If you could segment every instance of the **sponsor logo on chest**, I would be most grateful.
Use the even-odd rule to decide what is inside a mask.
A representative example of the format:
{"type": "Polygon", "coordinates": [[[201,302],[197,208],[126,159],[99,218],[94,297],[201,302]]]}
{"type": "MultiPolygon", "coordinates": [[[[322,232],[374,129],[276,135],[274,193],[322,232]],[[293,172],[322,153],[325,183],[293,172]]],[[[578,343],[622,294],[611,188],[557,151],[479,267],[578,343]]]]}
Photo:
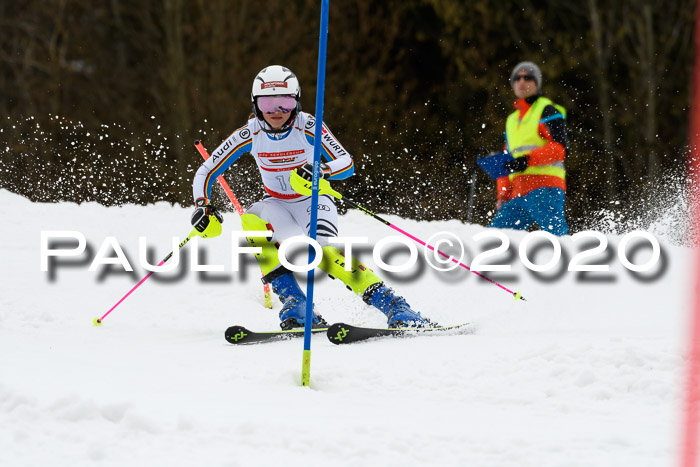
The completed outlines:
{"type": "Polygon", "coordinates": [[[273,164],[283,164],[292,162],[296,162],[299,158],[296,156],[304,155],[306,151],[302,149],[300,150],[295,150],[276,152],[259,152],[258,155],[262,161],[266,163],[273,164]]]}

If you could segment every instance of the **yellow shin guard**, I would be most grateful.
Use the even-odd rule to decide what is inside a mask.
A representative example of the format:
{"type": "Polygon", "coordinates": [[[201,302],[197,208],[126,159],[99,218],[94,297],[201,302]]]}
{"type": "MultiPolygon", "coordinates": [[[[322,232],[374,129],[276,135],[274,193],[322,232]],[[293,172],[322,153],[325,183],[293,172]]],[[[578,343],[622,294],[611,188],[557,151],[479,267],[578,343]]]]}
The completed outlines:
{"type": "MultiPolygon", "coordinates": [[[[278,256],[278,246],[265,237],[247,237],[248,244],[252,247],[260,247],[262,252],[255,255],[264,276],[268,274],[280,264],[278,256]]],[[[265,221],[253,214],[242,214],[241,219],[243,229],[247,231],[263,231],[265,230],[272,231],[272,227],[265,221]]]]}
{"type": "Polygon", "coordinates": [[[350,271],[345,271],[346,259],[343,253],[336,248],[331,246],[327,246],[323,248],[323,259],[318,267],[334,278],[340,279],[348,288],[358,295],[362,296],[369,286],[383,281],[373,272],[353,257],[350,271]]]}

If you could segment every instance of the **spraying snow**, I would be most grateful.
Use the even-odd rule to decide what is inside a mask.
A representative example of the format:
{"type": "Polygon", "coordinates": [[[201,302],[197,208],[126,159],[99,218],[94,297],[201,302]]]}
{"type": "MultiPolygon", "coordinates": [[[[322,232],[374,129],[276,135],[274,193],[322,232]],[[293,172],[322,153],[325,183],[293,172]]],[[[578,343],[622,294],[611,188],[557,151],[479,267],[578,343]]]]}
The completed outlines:
{"type": "MultiPolygon", "coordinates": [[[[169,253],[173,237],[189,234],[189,209],[162,203],[146,206],[103,207],[97,204],[39,204],[0,190],[1,280],[5,287],[0,299],[0,457],[1,465],[154,465],[183,466],[289,465],[478,466],[666,466],[675,458],[680,416],[689,250],[662,240],[659,265],[646,273],[633,273],[617,260],[621,237],[608,235],[606,252],[591,257],[588,262],[610,265],[609,272],[567,273],[567,263],[584,247],[567,237],[561,238],[562,258],[553,270],[537,274],[524,267],[516,251],[526,233],[506,231],[512,249],[488,261],[513,265],[511,271],[485,274],[523,293],[528,302],[514,301],[508,294],[462,269],[438,273],[421,260],[412,272],[391,274],[374,269],[418,310],[440,324],[473,323],[473,334],[381,340],[335,347],[323,335],[312,338],[311,388],[300,388],[302,340],[251,346],[231,346],[224,341],[223,330],[236,323],[258,331],[278,328],[278,300],[273,310],[264,309],[258,267],[250,261],[245,273],[230,271],[231,230],[241,229],[236,214],[227,214],[223,236],[186,245],[179,259],[185,267],[198,247],[200,264],[223,265],[224,271],[195,273],[184,267],[153,277],[126,300],[96,329],[91,322],[119,300],[146,272],[139,264],[139,236],[146,236],[152,264],[169,253]],[[85,255],[53,259],[49,272],[40,271],[41,231],[80,231],[88,239],[85,255]],[[105,238],[114,236],[135,271],[126,274],[118,264],[87,271],[105,238]]],[[[336,282],[317,274],[316,308],[327,320],[381,326],[386,319],[336,282]]],[[[386,215],[391,222],[425,240],[438,231],[450,231],[466,242],[469,261],[486,246],[471,239],[485,228],[453,221],[419,222],[386,215]]],[[[392,233],[385,226],[354,210],[340,219],[342,236],[368,236],[373,243],[392,233]]],[[[552,257],[551,248],[532,248],[530,260],[540,265],[552,257]]],[[[649,256],[647,248],[628,249],[630,261],[643,264],[649,256]]],[[[359,248],[354,253],[375,269],[370,249],[359,248]]],[[[401,250],[386,261],[401,262],[409,256],[401,250]]]]}

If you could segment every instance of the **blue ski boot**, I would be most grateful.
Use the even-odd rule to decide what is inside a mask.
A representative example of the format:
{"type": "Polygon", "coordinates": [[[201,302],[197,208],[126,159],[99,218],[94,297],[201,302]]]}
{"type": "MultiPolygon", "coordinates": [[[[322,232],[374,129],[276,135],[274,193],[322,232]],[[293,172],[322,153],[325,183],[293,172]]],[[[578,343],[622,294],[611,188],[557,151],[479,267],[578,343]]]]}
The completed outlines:
{"type": "Polygon", "coordinates": [[[363,300],[367,303],[377,308],[387,316],[388,320],[388,327],[392,328],[407,327],[421,327],[430,326],[433,324],[427,319],[422,317],[419,312],[413,311],[410,306],[403,297],[394,294],[393,290],[385,285],[383,281],[369,286],[363,295],[363,300]]]}
{"type": "MultiPolygon", "coordinates": [[[[281,322],[280,325],[283,330],[304,327],[306,311],[306,296],[300,288],[294,276],[291,272],[286,272],[271,280],[270,282],[272,289],[278,296],[283,305],[279,313],[281,322]]],[[[319,315],[314,312],[313,315],[312,328],[316,328],[327,327],[327,322],[319,315]]]]}

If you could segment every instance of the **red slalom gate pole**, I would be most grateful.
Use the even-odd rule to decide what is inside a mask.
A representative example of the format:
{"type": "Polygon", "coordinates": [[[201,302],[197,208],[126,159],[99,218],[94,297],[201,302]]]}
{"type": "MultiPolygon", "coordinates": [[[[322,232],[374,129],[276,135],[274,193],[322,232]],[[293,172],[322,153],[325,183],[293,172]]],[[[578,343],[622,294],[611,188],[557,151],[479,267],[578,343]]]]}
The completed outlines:
{"type": "MultiPolygon", "coordinates": [[[[700,424],[700,266],[700,250],[696,249],[694,268],[694,287],[692,287],[692,306],[691,310],[686,380],[680,466],[685,467],[698,467],[700,424]]],[[[689,169],[691,194],[700,184],[700,49],[700,1],[697,1],[695,7],[694,44],[694,61],[691,85],[690,121],[688,138],[690,153],[689,169]]],[[[693,221],[696,233],[700,227],[700,200],[694,195],[693,200],[693,221]]]]}
{"type": "MultiPolygon", "coordinates": [[[[239,215],[243,215],[245,212],[237,198],[223,176],[223,174],[216,179],[224,190],[239,215]]],[[[272,308],[272,301],[269,283],[264,283],[263,286],[265,307],[272,308]]],[[[205,160],[208,160],[210,156],[200,140],[195,140],[194,145],[205,160]]]]}
{"type": "MultiPolygon", "coordinates": [[[[241,205],[237,198],[223,176],[219,176],[217,180],[222,187],[238,213],[240,215],[244,214],[244,210],[241,205]]],[[[210,156],[200,140],[196,140],[194,143],[195,146],[206,162],[210,156]]]]}

